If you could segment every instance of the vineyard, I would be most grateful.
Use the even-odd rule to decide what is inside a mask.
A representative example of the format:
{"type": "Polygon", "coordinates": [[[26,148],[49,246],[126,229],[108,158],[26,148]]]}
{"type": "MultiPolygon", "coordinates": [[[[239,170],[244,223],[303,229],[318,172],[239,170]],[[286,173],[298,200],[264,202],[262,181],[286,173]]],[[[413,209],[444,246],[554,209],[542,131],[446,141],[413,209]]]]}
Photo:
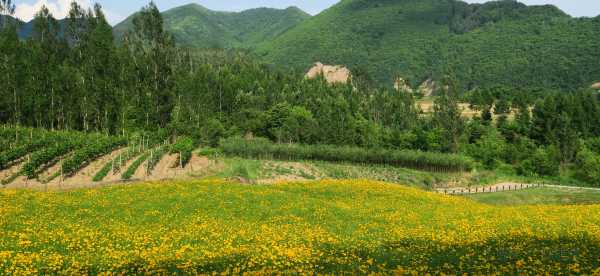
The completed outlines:
{"type": "Polygon", "coordinates": [[[46,188],[56,186],[77,187],[84,184],[118,182],[125,180],[135,180],[162,179],[166,177],[153,172],[160,166],[174,171],[171,175],[185,175],[191,162],[198,162],[199,157],[194,157],[192,153],[196,146],[193,140],[189,138],[181,138],[172,143],[167,139],[154,134],[138,134],[127,137],[119,136],[108,136],[104,134],[63,131],[50,131],[41,129],[3,126],[0,130],[0,178],[2,186],[15,188],[30,187],[46,188]]]}
{"type": "Polygon", "coordinates": [[[192,175],[194,171],[204,168],[209,159],[213,159],[222,153],[226,156],[259,159],[291,161],[313,160],[340,163],[369,164],[378,164],[441,173],[449,173],[471,171],[477,164],[469,158],[459,155],[435,153],[322,145],[278,144],[259,138],[249,140],[234,137],[222,140],[218,148],[204,147],[200,148],[195,140],[189,137],[165,137],[155,133],[138,133],[127,136],[110,136],[105,134],[68,131],[53,131],[31,128],[3,126],[0,130],[0,180],[3,187],[18,188],[76,187],[139,180],[158,180],[180,178],[192,175]]]}

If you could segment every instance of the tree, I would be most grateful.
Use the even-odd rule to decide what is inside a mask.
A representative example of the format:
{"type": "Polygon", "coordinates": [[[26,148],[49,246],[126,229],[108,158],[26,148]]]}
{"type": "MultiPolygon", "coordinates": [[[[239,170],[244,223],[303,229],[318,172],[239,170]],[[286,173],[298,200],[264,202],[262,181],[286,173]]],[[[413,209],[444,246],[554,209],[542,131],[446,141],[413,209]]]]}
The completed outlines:
{"type": "Polygon", "coordinates": [[[578,178],[589,183],[591,183],[596,186],[600,185],[600,155],[597,154],[586,148],[577,154],[576,164],[577,164],[576,174],[578,178]]]}
{"type": "Polygon", "coordinates": [[[171,35],[164,30],[162,15],[153,1],[146,6],[133,19],[134,28],[132,32],[126,35],[125,42],[133,59],[135,65],[134,72],[139,83],[134,86],[137,93],[137,121],[144,122],[145,128],[151,128],[155,125],[165,127],[171,118],[170,114],[174,106],[173,83],[173,41],[171,35]]]}
{"type": "Polygon", "coordinates": [[[0,29],[2,29],[7,25],[9,24],[7,16],[11,16],[14,14],[15,10],[15,6],[12,2],[12,0],[0,0],[0,29]]]}
{"type": "Polygon", "coordinates": [[[434,106],[433,121],[435,126],[444,130],[447,138],[445,143],[444,150],[456,153],[459,147],[459,140],[465,129],[465,124],[463,119],[461,116],[462,113],[456,99],[448,95],[443,95],[436,99],[434,106]]]}

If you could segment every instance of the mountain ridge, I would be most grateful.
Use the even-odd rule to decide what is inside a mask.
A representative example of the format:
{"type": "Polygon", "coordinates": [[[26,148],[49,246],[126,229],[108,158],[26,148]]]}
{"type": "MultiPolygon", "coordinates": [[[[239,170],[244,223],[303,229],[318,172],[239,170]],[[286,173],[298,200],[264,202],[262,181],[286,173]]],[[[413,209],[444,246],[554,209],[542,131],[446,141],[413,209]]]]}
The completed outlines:
{"type": "Polygon", "coordinates": [[[517,85],[525,87],[545,87],[567,89],[586,87],[595,79],[600,79],[600,51],[594,50],[593,42],[600,34],[600,25],[597,19],[583,18],[573,18],[552,5],[530,6],[511,0],[498,1],[481,4],[469,4],[461,1],[421,0],[343,0],[325,11],[302,22],[292,29],[270,41],[266,41],[257,46],[256,55],[266,62],[278,66],[307,69],[316,61],[347,66],[353,71],[363,73],[367,79],[373,79],[378,83],[391,87],[396,76],[408,79],[413,88],[429,78],[441,80],[447,75],[452,75],[466,90],[482,86],[507,85],[517,85]]]}
{"type": "MultiPolygon", "coordinates": [[[[291,28],[303,20],[311,16],[297,7],[289,7],[285,9],[257,8],[236,12],[215,11],[198,4],[192,3],[162,12],[165,23],[165,28],[173,34],[176,42],[183,46],[205,48],[250,48],[262,41],[272,39],[291,28]]],[[[121,37],[133,27],[132,22],[134,14],[114,27],[116,36],[121,37]]]]}

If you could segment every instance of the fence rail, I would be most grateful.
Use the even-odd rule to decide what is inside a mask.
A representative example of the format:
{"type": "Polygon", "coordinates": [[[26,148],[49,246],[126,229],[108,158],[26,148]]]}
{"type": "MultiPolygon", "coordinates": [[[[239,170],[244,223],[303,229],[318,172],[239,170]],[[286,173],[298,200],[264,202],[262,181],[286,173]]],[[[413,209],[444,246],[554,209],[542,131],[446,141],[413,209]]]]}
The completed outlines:
{"type": "Polygon", "coordinates": [[[449,195],[463,195],[468,194],[491,193],[507,191],[515,191],[528,189],[541,188],[548,186],[544,184],[520,184],[514,183],[506,184],[501,184],[485,187],[463,188],[446,188],[436,189],[436,192],[439,193],[449,195]]]}

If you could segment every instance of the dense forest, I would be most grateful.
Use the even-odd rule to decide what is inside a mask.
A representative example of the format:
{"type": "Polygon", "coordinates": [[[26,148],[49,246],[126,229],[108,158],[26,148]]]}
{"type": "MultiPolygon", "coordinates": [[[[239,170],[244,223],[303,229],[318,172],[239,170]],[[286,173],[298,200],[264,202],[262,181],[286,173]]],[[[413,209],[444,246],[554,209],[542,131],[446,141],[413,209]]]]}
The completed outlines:
{"type": "Polygon", "coordinates": [[[99,4],[89,11],[73,3],[63,32],[46,7],[35,16],[31,38],[19,40],[15,22],[2,21],[0,38],[0,122],[7,125],[28,126],[53,130],[74,130],[120,136],[143,132],[172,138],[187,137],[196,145],[217,146],[222,138],[239,136],[267,138],[275,143],[288,144],[352,146],[364,148],[459,153],[474,158],[485,169],[497,169],[525,175],[552,176],[567,175],[592,183],[600,181],[600,103],[596,94],[589,90],[565,91],[519,89],[506,86],[465,90],[455,68],[444,72],[443,82],[446,92],[436,99],[432,114],[425,114],[416,106],[414,95],[375,87],[360,79],[353,85],[330,85],[322,78],[310,80],[291,72],[276,71],[239,52],[194,50],[177,47],[170,33],[165,30],[161,14],[153,3],[143,8],[132,20],[133,28],[117,42],[99,4]],[[482,111],[480,117],[463,118],[458,102],[468,100],[474,109],[482,111]]]}

